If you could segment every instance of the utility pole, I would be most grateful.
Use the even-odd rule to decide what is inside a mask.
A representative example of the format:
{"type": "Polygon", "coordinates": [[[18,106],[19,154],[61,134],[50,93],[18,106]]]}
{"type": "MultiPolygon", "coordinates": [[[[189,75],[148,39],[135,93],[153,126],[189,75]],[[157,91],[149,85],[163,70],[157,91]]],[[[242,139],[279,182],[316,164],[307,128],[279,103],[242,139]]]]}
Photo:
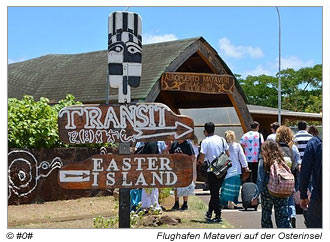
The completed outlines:
{"type": "Polygon", "coordinates": [[[278,16],[279,27],[278,31],[279,35],[279,64],[278,81],[278,122],[280,126],[281,124],[281,30],[280,13],[278,7],[276,7],[277,12],[278,16]]]}

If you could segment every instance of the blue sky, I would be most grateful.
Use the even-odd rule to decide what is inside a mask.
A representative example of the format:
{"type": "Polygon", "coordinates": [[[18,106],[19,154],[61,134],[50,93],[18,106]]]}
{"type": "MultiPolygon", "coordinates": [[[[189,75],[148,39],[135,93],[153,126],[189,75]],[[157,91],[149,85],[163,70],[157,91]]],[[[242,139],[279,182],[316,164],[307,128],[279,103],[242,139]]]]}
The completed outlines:
{"type": "MultiPolygon", "coordinates": [[[[264,74],[273,75],[278,71],[278,17],[275,7],[131,7],[127,10],[142,15],[143,44],[155,42],[189,38],[199,36],[204,37],[227,63],[232,72],[243,76],[264,74]]],[[[8,63],[26,60],[48,54],[80,53],[107,49],[107,35],[108,15],[114,11],[123,11],[127,7],[8,7],[8,63]]],[[[279,7],[281,22],[282,37],[281,41],[282,69],[289,68],[297,69],[322,63],[322,7],[279,7]]]]}

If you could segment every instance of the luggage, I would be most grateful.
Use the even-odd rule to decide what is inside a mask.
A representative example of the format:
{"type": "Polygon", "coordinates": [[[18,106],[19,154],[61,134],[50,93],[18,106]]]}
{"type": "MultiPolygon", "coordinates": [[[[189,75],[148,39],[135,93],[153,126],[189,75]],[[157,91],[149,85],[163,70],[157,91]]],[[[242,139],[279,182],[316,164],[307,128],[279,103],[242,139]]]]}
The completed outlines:
{"type": "Polygon", "coordinates": [[[251,205],[251,201],[255,194],[256,190],[256,184],[252,182],[247,182],[242,185],[241,192],[242,204],[245,210],[246,210],[249,208],[254,208],[255,212],[258,208],[259,200],[257,205],[251,205]]]}
{"type": "Polygon", "coordinates": [[[227,174],[227,170],[231,167],[232,167],[232,162],[229,157],[226,153],[224,143],[225,145],[225,140],[222,138],[221,137],[223,146],[223,151],[219,156],[219,157],[213,160],[210,164],[210,169],[213,174],[219,179],[223,177],[227,174]]]}
{"type": "Polygon", "coordinates": [[[219,157],[211,162],[210,167],[211,172],[219,179],[220,179],[226,175],[229,168],[232,167],[232,162],[229,158],[225,152],[223,152],[219,157]]]}

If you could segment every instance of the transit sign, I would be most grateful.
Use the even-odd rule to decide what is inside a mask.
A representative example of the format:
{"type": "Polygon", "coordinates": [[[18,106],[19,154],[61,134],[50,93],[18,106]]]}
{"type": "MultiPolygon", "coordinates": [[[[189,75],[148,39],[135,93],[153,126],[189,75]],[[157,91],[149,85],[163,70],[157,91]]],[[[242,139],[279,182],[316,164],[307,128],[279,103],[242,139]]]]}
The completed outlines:
{"type": "Polygon", "coordinates": [[[58,181],[60,186],[65,189],[95,189],[122,188],[144,188],[177,187],[185,187],[192,183],[193,166],[193,162],[190,156],[183,154],[169,154],[171,155],[156,154],[142,155],[138,154],[128,155],[101,154],[95,155],[82,162],[73,163],[63,166],[59,172],[58,181]]]}
{"type": "Polygon", "coordinates": [[[144,104],[108,105],[103,104],[95,105],[76,105],[63,108],[59,113],[58,123],[60,138],[63,142],[71,144],[106,143],[144,141],[142,142],[165,140],[192,139],[194,128],[193,120],[187,116],[174,114],[166,105],[159,103],[142,103],[144,104]]]}

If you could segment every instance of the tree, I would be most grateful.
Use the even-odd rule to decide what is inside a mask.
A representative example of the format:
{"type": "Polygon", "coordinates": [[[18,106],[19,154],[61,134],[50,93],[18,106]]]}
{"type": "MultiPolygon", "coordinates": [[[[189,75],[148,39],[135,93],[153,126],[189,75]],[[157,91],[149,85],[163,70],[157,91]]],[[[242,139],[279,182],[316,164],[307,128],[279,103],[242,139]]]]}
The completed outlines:
{"type": "Polygon", "coordinates": [[[264,75],[256,76],[252,76],[248,75],[245,79],[240,79],[238,80],[247,98],[248,104],[250,104],[262,106],[275,107],[277,104],[277,81],[275,77],[264,75]]]}
{"type": "MultiPolygon", "coordinates": [[[[281,71],[281,80],[282,108],[299,112],[315,112],[317,113],[322,112],[322,65],[316,65],[312,67],[301,68],[298,72],[291,68],[281,71]]],[[[272,107],[277,107],[278,99],[278,72],[276,77],[264,75],[254,76],[248,76],[243,80],[238,74],[236,76],[247,98],[249,104],[272,107]]]]}
{"type": "Polygon", "coordinates": [[[322,65],[316,65],[313,67],[302,68],[293,74],[288,75],[287,79],[285,79],[288,83],[293,82],[294,88],[291,92],[286,93],[283,97],[283,108],[288,109],[293,111],[308,112],[313,112],[318,113],[322,112],[322,65]]]}

